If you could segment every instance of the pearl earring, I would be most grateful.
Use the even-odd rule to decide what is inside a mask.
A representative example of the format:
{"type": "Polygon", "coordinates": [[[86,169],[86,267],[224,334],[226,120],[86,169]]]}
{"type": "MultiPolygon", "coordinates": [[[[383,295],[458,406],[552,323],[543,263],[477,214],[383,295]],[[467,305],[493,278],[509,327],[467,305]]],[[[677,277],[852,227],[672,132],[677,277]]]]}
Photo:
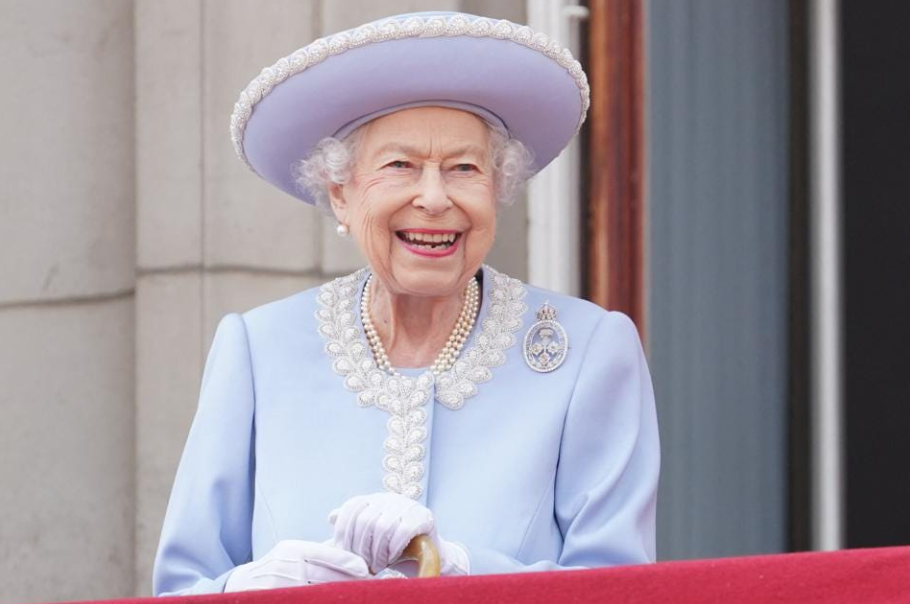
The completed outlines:
{"type": "Polygon", "coordinates": [[[348,226],[342,223],[339,223],[336,228],[337,234],[341,237],[346,237],[350,231],[348,226]]]}

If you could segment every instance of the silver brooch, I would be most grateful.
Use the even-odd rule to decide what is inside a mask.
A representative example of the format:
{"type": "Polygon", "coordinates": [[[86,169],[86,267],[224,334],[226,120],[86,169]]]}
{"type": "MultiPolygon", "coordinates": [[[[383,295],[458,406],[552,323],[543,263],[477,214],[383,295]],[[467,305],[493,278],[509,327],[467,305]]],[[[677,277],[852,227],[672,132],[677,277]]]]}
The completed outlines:
{"type": "Polygon", "coordinates": [[[537,311],[536,315],[538,320],[528,331],[524,340],[524,358],[529,367],[535,371],[544,373],[555,370],[562,364],[566,357],[568,345],[568,337],[562,325],[556,321],[557,310],[545,302],[537,311]]]}

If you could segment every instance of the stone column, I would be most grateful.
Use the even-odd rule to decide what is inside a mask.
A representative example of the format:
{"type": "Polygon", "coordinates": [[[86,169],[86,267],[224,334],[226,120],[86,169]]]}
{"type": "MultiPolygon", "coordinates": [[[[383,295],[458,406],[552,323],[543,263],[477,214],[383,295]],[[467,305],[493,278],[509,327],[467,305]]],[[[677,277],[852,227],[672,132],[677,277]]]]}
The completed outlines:
{"type": "Polygon", "coordinates": [[[0,150],[0,374],[2,419],[0,423],[0,601],[42,601],[88,599],[130,595],[133,585],[134,454],[133,377],[134,188],[132,3],[113,0],[4,1],[0,1],[0,73],[5,92],[0,97],[0,133],[6,143],[0,150]]]}
{"type": "Polygon", "coordinates": [[[150,594],[152,565],[174,474],[195,409],[203,363],[219,319],[228,312],[241,312],[325,281],[319,270],[320,216],[311,208],[261,181],[234,156],[227,127],[237,95],[263,66],[317,37],[317,3],[286,0],[253,3],[241,0],[138,0],[136,4],[136,92],[138,245],[136,394],[137,426],[136,594],[150,594]]]}
{"type": "Polygon", "coordinates": [[[135,10],[136,71],[137,226],[136,363],[136,523],[135,590],[139,595],[151,594],[151,566],[173,476],[194,408],[194,393],[198,388],[203,359],[202,324],[202,206],[201,73],[202,69],[201,30],[201,6],[199,0],[138,0],[135,10]]]}

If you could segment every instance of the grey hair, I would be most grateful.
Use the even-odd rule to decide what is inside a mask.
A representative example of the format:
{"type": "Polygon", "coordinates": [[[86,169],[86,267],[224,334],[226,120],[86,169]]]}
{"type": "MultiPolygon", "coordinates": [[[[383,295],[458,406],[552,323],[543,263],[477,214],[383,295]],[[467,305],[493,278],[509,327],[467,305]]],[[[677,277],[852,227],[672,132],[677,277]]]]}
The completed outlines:
{"type": "MultiPolygon", "coordinates": [[[[343,139],[327,137],[318,142],[311,153],[294,166],[293,173],[298,189],[307,193],[325,213],[332,214],[327,188],[332,184],[343,185],[349,181],[363,131],[362,125],[343,139]]],[[[499,204],[505,206],[511,205],[521,193],[527,181],[533,174],[533,155],[526,145],[484,122],[488,129],[496,199],[499,204]]]]}

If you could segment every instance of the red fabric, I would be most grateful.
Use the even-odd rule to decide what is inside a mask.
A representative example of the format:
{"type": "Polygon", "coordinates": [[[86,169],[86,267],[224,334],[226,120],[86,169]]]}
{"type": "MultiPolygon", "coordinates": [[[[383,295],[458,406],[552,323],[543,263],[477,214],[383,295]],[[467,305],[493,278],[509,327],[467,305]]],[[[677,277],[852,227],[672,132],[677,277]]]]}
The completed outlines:
{"type": "MultiPolygon", "coordinates": [[[[489,604],[514,601],[530,604],[614,604],[656,602],[714,604],[790,603],[809,604],[861,603],[866,604],[910,602],[910,546],[820,553],[804,553],[674,562],[590,570],[413,580],[378,580],[266,591],[166,599],[168,604],[175,604],[187,600],[194,604],[399,604],[413,602],[431,602],[435,604],[489,604]]],[[[149,604],[148,598],[122,601],[149,604]]]]}

